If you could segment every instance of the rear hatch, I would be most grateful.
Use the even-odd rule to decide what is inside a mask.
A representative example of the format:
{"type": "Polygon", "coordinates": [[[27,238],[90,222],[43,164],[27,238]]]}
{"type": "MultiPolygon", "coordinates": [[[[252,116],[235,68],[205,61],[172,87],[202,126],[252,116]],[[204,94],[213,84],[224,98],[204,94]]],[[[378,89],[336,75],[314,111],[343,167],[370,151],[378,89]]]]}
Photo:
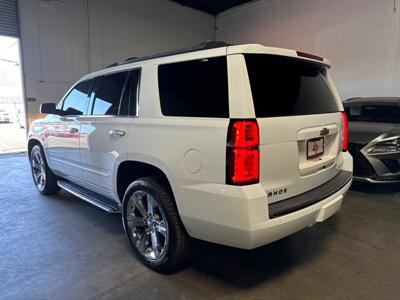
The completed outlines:
{"type": "Polygon", "coordinates": [[[255,112],[260,131],[260,181],[267,193],[269,203],[273,203],[305,192],[320,186],[335,176],[339,171],[336,167],[336,161],[340,152],[341,142],[341,113],[326,76],[326,66],[313,61],[275,55],[259,54],[244,54],[249,77],[255,112]]]}

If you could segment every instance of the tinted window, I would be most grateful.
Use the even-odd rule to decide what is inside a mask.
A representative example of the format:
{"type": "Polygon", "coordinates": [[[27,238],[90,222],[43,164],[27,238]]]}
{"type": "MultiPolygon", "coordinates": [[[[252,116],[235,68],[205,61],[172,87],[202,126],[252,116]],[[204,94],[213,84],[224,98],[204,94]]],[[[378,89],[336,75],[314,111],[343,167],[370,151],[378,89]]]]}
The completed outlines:
{"type": "Polygon", "coordinates": [[[81,115],[86,113],[87,106],[89,101],[88,97],[88,93],[92,82],[92,80],[88,80],[80,83],[74,88],[71,91],[64,100],[62,105],[62,109],[65,115],[81,115]]]}
{"type": "Polygon", "coordinates": [[[118,115],[120,103],[121,98],[124,86],[126,82],[129,72],[121,72],[108,75],[102,76],[98,79],[97,87],[95,93],[94,103],[92,109],[92,115],[118,115]]]}
{"type": "Polygon", "coordinates": [[[131,70],[130,72],[127,84],[124,89],[124,91],[121,102],[120,108],[119,115],[126,116],[136,116],[137,114],[138,89],[139,84],[140,70],[141,69],[131,70]]]}
{"type": "Polygon", "coordinates": [[[345,109],[348,116],[349,121],[358,121],[371,122],[394,123],[400,123],[400,107],[392,105],[353,105],[355,106],[346,107],[345,109]]]}
{"type": "Polygon", "coordinates": [[[221,118],[229,116],[228,99],[228,91],[227,68],[226,57],[213,58],[191,61],[160,65],[158,70],[159,82],[159,89],[162,113],[167,116],[211,117],[219,117],[221,118]]]}
{"type": "Polygon", "coordinates": [[[327,84],[324,74],[324,68],[318,65],[290,58],[278,56],[250,54],[245,56],[251,87],[255,110],[257,117],[272,117],[316,114],[337,112],[338,108],[334,98],[327,84]]]}

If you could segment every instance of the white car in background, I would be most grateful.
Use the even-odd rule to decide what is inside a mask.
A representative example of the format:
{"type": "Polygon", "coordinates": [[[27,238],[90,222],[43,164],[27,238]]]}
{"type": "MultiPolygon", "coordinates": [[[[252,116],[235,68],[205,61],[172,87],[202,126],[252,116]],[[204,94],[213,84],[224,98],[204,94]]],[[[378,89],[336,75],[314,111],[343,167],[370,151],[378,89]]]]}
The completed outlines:
{"type": "Polygon", "coordinates": [[[10,118],[9,114],[6,110],[2,109],[0,109],[0,123],[8,123],[10,122],[10,118]]]}
{"type": "Polygon", "coordinates": [[[347,119],[340,99],[328,72],[329,64],[326,59],[297,51],[267,47],[255,44],[231,46],[220,42],[209,42],[196,47],[139,58],[129,59],[83,77],[72,87],[57,106],[53,103],[42,104],[41,112],[48,114],[45,118],[34,122],[30,128],[28,148],[34,183],[39,192],[46,195],[55,193],[62,188],[108,212],[122,212],[122,221],[128,238],[136,254],[146,265],[155,270],[167,270],[175,267],[187,257],[193,238],[246,249],[251,249],[275,241],[330,217],[340,209],[345,194],[352,182],[352,157],[347,151],[347,119]]]}

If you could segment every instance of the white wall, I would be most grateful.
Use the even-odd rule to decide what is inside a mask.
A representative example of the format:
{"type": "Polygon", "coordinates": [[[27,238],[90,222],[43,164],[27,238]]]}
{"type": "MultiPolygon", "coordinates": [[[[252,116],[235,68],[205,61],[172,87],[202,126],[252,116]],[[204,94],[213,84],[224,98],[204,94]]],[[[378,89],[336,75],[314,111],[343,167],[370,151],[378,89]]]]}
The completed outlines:
{"type": "MultiPolygon", "coordinates": [[[[72,83],[84,74],[130,56],[136,56],[193,45],[214,38],[214,17],[210,15],[164,0],[19,0],[21,38],[26,98],[34,98],[36,102],[28,102],[29,118],[36,118],[40,102],[59,100],[72,83]]],[[[216,39],[236,43],[254,42],[274,46],[292,48],[322,55],[329,58],[333,63],[332,72],[343,99],[354,96],[400,96],[400,0],[397,5],[397,13],[393,12],[393,0],[261,0],[228,11],[217,16],[216,39]]]]}
{"type": "Polygon", "coordinates": [[[30,119],[36,118],[40,103],[47,101],[56,101],[61,98],[71,84],[84,74],[125,58],[133,56],[137,56],[194,45],[214,37],[214,17],[210,15],[164,0],[19,0],[22,52],[25,88],[25,98],[34,98],[36,102],[27,102],[30,119]]]}
{"type": "Polygon", "coordinates": [[[221,14],[217,18],[217,39],[235,43],[261,43],[267,45],[295,49],[317,54],[329,58],[333,64],[332,73],[343,99],[355,96],[400,96],[400,38],[399,34],[400,16],[400,1],[397,1],[397,13],[393,11],[394,0],[260,0],[231,10],[221,14]]]}

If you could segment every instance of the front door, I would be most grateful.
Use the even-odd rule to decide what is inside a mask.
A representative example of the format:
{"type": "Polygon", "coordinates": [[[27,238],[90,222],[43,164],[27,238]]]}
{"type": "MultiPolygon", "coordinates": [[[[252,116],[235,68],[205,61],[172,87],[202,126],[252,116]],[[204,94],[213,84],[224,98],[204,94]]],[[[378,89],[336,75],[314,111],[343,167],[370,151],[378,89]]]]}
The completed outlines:
{"type": "Polygon", "coordinates": [[[80,155],[79,146],[80,148],[81,118],[86,112],[89,101],[88,96],[92,81],[85,81],[76,85],[63,100],[60,104],[61,115],[52,115],[48,117],[49,121],[48,123],[47,154],[49,164],[54,173],[59,176],[78,183],[82,181],[82,176],[80,155]]]}

